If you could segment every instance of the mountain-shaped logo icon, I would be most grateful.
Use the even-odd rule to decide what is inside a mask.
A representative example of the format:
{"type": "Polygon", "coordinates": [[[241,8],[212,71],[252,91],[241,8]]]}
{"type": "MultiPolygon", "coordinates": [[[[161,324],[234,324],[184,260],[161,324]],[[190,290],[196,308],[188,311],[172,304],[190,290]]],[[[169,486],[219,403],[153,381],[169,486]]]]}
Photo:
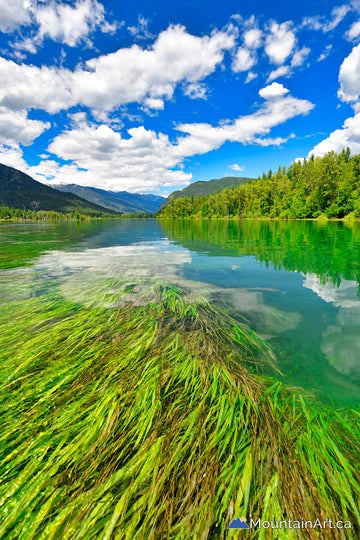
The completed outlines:
{"type": "Polygon", "coordinates": [[[244,517],[240,518],[239,517],[235,519],[234,519],[229,526],[228,529],[249,529],[250,527],[248,526],[244,517]]]}

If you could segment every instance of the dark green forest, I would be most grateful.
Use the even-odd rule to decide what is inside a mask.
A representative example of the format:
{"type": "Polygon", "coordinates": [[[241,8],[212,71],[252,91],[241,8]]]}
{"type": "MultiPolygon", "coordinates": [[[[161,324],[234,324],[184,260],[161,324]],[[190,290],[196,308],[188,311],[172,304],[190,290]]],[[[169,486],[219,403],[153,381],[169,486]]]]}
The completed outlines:
{"type": "MultiPolygon", "coordinates": [[[[90,218],[90,216],[80,213],[76,210],[72,212],[63,213],[54,211],[49,211],[41,210],[39,211],[5,207],[6,206],[0,206],[0,220],[22,220],[26,221],[28,220],[32,221],[55,220],[72,220],[83,221],[90,218]]],[[[107,214],[99,212],[98,216],[94,215],[91,216],[92,218],[97,217],[102,217],[107,214]]]]}
{"type": "Polygon", "coordinates": [[[349,147],[340,153],[329,152],[323,157],[311,157],[302,161],[293,162],[289,168],[282,167],[274,174],[271,170],[257,179],[232,189],[225,189],[217,193],[199,198],[185,197],[173,201],[161,212],[161,217],[174,218],[194,217],[198,218],[249,217],[288,218],[296,219],[325,217],[329,218],[360,217],[360,155],[351,156],[349,147]]]}

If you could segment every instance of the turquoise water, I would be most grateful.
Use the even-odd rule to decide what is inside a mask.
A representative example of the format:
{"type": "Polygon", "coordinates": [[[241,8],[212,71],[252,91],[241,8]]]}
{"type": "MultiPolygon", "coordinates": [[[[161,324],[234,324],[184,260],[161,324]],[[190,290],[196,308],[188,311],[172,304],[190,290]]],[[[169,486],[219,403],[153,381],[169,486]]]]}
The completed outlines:
{"type": "Polygon", "coordinates": [[[0,305],[52,293],[80,306],[99,306],[111,309],[124,302],[142,303],[151,300],[151,295],[146,287],[148,283],[159,281],[184,286],[194,298],[201,295],[229,310],[240,318],[245,318],[249,325],[265,339],[275,353],[279,377],[288,384],[302,387],[317,394],[318,398],[336,406],[354,406],[360,403],[360,224],[301,222],[272,222],[247,220],[243,222],[177,221],[165,222],[132,219],[78,224],[73,223],[15,224],[1,223],[0,228],[0,305]],[[119,300],[119,291],[124,289],[124,280],[131,294],[119,300]]]}

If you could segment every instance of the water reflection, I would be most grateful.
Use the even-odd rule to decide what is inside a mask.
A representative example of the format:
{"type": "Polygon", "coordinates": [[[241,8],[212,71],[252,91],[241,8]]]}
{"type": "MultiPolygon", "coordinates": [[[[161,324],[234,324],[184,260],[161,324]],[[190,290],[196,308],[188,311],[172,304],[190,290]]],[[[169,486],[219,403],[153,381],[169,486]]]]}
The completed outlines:
{"type": "Polygon", "coordinates": [[[175,221],[158,223],[154,220],[121,220],[93,223],[78,227],[59,225],[0,228],[0,262],[5,269],[0,272],[0,304],[50,293],[80,306],[113,308],[129,302],[137,305],[158,299],[159,285],[176,284],[187,288],[189,302],[203,296],[246,319],[251,327],[267,340],[275,352],[286,382],[321,392],[338,405],[357,405],[360,399],[360,300],[358,295],[360,279],[360,228],[358,224],[348,227],[341,223],[320,224],[311,222],[225,222],[175,221]]]}

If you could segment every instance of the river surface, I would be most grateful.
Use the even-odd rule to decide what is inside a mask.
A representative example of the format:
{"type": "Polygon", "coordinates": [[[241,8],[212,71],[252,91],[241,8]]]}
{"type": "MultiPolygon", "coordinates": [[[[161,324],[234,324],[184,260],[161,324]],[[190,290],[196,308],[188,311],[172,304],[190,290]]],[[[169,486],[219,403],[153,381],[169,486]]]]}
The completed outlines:
{"type": "Polygon", "coordinates": [[[128,219],[124,220],[94,221],[87,223],[0,223],[0,305],[16,303],[43,295],[49,298],[53,292],[81,308],[102,307],[110,310],[127,300],[136,303],[147,302],[146,285],[158,282],[176,284],[187,289],[194,298],[201,296],[244,319],[269,345],[275,354],[279,377],[287,384],[301,387],[315,394],[319,400],[338,407],[356,407],[360,400],[360,224],[245,220],[241,222],[211,221],[165,221],[128,219]],[[119,291],[124,292],[124,285],[129,294],[119,300],[119,291]]]}

